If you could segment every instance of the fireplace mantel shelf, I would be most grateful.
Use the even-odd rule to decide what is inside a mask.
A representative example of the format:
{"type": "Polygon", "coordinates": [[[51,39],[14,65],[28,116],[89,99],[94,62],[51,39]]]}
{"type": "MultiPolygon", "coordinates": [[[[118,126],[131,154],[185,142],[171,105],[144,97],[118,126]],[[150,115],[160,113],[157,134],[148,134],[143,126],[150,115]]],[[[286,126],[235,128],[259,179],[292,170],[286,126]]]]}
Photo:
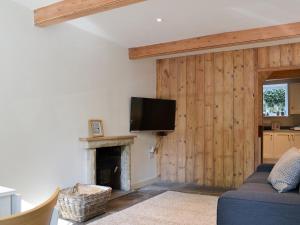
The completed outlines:
{"type": "Polygon", "coordinates": [[[133,139],[137,137],[134,135],[128,135],[126,136],[113,136],[97,137],[92,137],[80,138],[78,139],[82,142],[88,142],[101,141],[116,140],[133,139]]]}
{"type": "Polygon", "coordinates": [[[93,137],[81,138],[79,139],[82,144],[83,144],[83,148],[88,149],[95,149],[103,147],[123,146],[133,144],[135,136],[133,135],[129,135],[125,136],[116,136],[98,137],[93,137]]]}

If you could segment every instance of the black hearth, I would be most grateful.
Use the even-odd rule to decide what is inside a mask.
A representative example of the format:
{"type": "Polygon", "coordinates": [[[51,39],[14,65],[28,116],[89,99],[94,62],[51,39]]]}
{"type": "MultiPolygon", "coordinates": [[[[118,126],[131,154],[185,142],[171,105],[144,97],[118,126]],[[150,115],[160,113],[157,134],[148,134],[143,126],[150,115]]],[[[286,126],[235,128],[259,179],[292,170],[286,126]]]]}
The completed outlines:
{"type": "Polygon", "coordinates": [[[111,187],[113,189],[117,189],[117,190],[121,189],[120,178],[121,180],[121,148],[122,147],[119,146],[115,147],[106,147],[98,149],[97,148],[96,155],[96,184],[98,185],[102,185],[111,187]]]}

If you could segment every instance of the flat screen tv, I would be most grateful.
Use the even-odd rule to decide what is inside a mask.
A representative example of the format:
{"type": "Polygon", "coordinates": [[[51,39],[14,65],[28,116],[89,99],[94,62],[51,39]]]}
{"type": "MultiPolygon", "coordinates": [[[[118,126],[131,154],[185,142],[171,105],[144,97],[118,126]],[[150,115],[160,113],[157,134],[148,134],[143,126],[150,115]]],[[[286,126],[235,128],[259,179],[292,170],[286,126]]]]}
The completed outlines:
{"type": "Polygon", "coordinates": [[[176,104],[176,100],[167,100],[147,98],[132,97],[131,100],[130,124],[130,131],[155,131],[160,132],[167,131],[171,131],[175,129],[175,122],[176,104]]]}

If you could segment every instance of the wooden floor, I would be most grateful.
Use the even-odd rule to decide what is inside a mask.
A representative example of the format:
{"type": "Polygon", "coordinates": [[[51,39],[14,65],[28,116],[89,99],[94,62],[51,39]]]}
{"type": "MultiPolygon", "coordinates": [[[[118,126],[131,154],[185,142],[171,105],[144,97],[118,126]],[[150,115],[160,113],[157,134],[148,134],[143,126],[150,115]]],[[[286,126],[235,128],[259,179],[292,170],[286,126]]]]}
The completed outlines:
{"type": "MultiPolygon", "coordinates": [[[[157,183],[150,185],[132,192],[128,194],[118,198],[109,201],[107,206],[106,213],[85,223],[80,224],[87,224],[91,222],[119,211],[129,207],[153,197],[167,191],[176,191],[180,192],[189,193],[209,195],[219,196],[227,190],[219,188],[212,188],[202,187],[197,185],[191,184],[164,183],[157,183]]],[[[81,223],[77,223],[78,225],[81,223]]]]}

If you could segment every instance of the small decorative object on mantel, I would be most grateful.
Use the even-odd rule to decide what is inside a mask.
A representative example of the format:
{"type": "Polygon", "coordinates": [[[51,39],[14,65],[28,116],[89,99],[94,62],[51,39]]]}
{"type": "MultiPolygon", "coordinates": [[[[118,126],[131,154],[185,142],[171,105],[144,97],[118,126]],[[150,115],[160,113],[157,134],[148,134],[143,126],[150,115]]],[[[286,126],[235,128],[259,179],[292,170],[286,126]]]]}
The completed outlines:
{"type": "Polygon", "coordinates": [[[89,130],[89,136],[92,137],[103,137],[104,135],[103,124],[102,120],[89,120],[88,123],[88,128],[89,126],[88,132],[89,130]]]}

